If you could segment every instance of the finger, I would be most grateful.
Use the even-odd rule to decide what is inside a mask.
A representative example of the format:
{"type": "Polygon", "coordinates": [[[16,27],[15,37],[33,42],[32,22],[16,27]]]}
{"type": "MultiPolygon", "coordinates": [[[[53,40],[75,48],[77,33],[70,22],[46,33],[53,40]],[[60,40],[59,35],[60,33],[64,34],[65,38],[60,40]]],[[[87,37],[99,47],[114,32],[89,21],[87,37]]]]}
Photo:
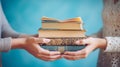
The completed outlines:
{"type": "Polygon", "coordinates": [[[83,52],[86,58],[94,49],[95,51],[96,47],[93,45],[89,45],[87,46],[83,49],[79,51],[82,52],[83,52]]]}
{"type": "Polygon", "coordinates": [[[50,56],[42,55],[38,55],[37,58],[44,59],[47,61],[57,60],[57,59],[61,58],[61,55],[50,56]]]}
{"type": "Polygon", "coordinates": [[[53,61],[61,58],[63,57],[61,56],[58,57],[53,59],[49,59],[49,61],[53,61]]]}
{"type": "Polygon", "coordinates": [[[50,51],[43,49],[41,53],[41,54],[49,56],[58,55],[62,54],[58,51],[50,51]]]}
{"type": "Polygon", "coordinates": [[[85,48],[85,49],[88,54],[92,52],[92,51],[96,49],[96,47],[94,45],[90,45],[85,48]]]}
{"type": "Polygon", "coordinates": [[[78,60],[86,57],[85,56],[85,55],[76,56],[64,55],[63,56],[63,57],[69,60],[78,60]]]}
{"type": "Polygon", "coordinates": [[[58,58],[51,59],[43,58],[39,58],[45,61],[52,61],[60,59],[62,57],[58,57],[58,58]]]}
{"type": "Polygon", "coordinates": [[[61,55],[58,55],[50,56],[38,53],[32,52],[31,53],[31,54],[38,58],[46,61],[55,60],[61,58],[61,55]]]}
{"type": "Polygon", "coordinates": [[[35,42],[38,43],[47,43],[51,41],[50,39],[40,38],[35,38],[35,42]]]}
{"type": "Polygon", "coordinates": [[[83,45],[83,40],[78,40],[74,43],[78,45],[83,45]]]}
{"type": "Polygon", "coordinates": [[[56,59],[62,56],[60,55],[56,55],[52,56],[45,56],[46,58],[51,59],[56,59]]]}
{"type": "Polygon", "coordinates": [[[79,45],[85,45],[90,44],[90,41],[88,37],[87,39],[78,40],[74,43],[76,44],[79,45]]]}
{"type": "Polygon", "coordinates": [[[44,55],[51,56],[55,55],[59,55],[62,54],[58,51],[50,51],[42,48],[37,44],[33,47],[37,48],[33,51],[30,52],[37,53],[44,55]]]}
{"type": "Polygon", "coordinates": [[[41,38],[33,38],[35,39],[35,43],[43,43],[43,39],[41,38]]]}
{"type": "Polygon", "coordinates": [[[51,61],[52,61],[62,58],[62,56],[61,56],[54,58],[48,60],[51,61]]]}
{"type": "Polygon", "coordinates": [[[65,55],[69,55],[73,56],[84,55],[85,53],[85,51],[81,50],[80,51],[72,52],[68,52],[68,51],[63,54],[65,55]]]}
{"type": "Polygon", "coordinates": [[[61,55],[61,52],[57,51],[50,51],[50,55],[61,55]]]}
{"type": "Polygon", "coordinates": [[[78,40],[74,43],[78,45],[83,45],[87,44],[85,40],[85,39],[81,40],[78,40]]]}
{"type": "Polygon", "coordinates": [[[44,43],[48,43],[52,40],[49,39],[45,39],[44,37],[43,42],[44,43]]]}

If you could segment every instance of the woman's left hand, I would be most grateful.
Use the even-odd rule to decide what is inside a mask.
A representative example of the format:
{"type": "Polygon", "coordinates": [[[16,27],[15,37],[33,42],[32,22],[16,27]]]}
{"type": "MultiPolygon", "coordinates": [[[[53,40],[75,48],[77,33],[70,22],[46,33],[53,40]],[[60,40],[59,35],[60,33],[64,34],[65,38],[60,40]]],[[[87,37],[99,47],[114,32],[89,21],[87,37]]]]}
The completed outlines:
{"type": "Polygon", "coordinates": [[[75,43],[79,45],[82,44],[87,44],[87,46],[83,49],[75,52],[71,52],[67,51],[63,54],[63,57],[69,60],[77,60],[82,58],[86,58],[92,51],[98,48],[105,49],[107,45],[107,43],[106,39],[98,38],[89,37],[89,38],[81,40],[76,41],[75,43]]]}

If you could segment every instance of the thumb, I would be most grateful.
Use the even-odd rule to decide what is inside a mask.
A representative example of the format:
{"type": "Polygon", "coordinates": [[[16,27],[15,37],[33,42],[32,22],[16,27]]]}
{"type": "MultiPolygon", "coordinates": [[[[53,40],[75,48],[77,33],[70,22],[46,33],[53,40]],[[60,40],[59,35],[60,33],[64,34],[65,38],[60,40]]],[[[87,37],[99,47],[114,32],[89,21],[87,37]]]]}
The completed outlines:
{"type": "Polygon", "coordinates": [[[48,43],[52,40],[49,39],[45,39],[44,37],[43,42],[44,43],[48,43]]]}
{"type": "Polygon", "coordinates": [[[75,44],[80,45],[85,45],[89,44],[89,41],[87,39],[83,39],[81,40],[77,40],[75,43],[75,44]]]}
{"type": "Polygon", "coordinates": [[[47,43],[51,41],[50,39],[40,38],[35,38],[36,43],[47,43]]]}

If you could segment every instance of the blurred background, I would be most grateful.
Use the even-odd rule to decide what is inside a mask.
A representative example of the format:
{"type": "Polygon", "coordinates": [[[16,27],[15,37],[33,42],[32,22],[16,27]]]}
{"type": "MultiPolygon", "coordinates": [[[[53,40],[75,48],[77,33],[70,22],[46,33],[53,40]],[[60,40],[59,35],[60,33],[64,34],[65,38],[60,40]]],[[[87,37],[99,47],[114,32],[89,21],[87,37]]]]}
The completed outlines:
{"type": "MultiPolygon", "coordinates": [[[[41,17],[44,16],[51,17],[63,20],[66,19],[71,18],[78,17],[80,16],[83,20],[84,24],[84,28],[87,30],[86,35],[90,35],[94,33],[96,33],[101,29],[103,25],[102,24],[102,15],[103,4],[102,0],[1,0],[4,12],[9,22],[13,29],[20,33],[33,34],[39,33],[38,32],[38,30],[41,26],[41,17]]],[[[63,58],[55,61],[50,62],[46,62],[36,58],[30,54],[26,51],[21,49],[15,49],[6,53],[2,53],[2,61],[3,67],[96,67],[99,53],[99,49],[96,50],[90,54],[87,58],[79,60],[74,61],[70,61],[63,58]]]]}

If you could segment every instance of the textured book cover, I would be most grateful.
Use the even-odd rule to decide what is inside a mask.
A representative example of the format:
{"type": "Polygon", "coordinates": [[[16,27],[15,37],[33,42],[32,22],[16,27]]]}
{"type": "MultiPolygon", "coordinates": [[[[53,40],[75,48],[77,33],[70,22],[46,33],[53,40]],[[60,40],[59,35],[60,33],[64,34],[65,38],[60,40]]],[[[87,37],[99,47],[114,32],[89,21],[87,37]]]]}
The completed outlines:
{"type": "Polygon", "coordinates": [[[75,41],[86,38],[84,37],[74,37],[64,38],[60,37],[62,38],[47,38],[52,40],[48,43],[46,44],[40,44],[42,48],[52,51],[60,51],[62,53],[65,51],[77,51],[82,49],[85,48],[85,45],[81,45],[83,44],[79,45],[75,44],[75,41]]]}

